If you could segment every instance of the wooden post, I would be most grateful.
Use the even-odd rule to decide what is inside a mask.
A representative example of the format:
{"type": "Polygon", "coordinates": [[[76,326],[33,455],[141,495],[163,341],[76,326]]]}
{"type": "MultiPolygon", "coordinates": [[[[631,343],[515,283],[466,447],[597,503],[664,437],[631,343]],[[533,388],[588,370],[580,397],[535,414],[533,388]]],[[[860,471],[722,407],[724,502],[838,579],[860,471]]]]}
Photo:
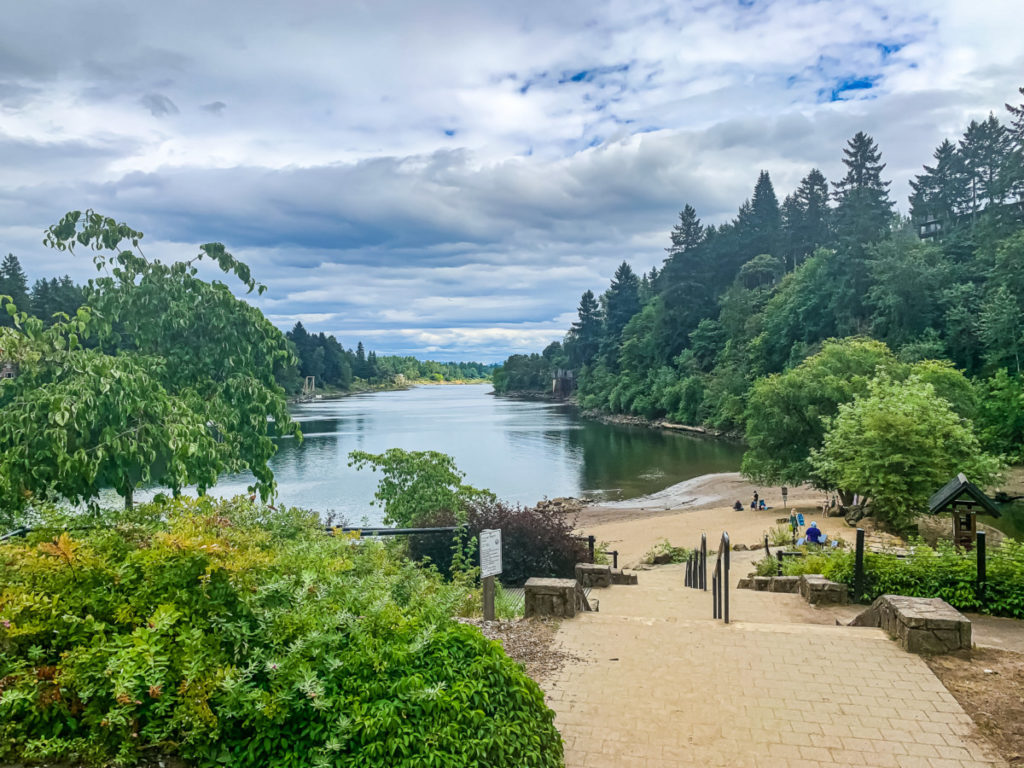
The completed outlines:
{"type": "Polygon", "coordinates": [[[858,527],[856,534],[855,568],[854,577],[854,601],[858,602],[862,599],[864,583],[864,557],[865,535],[864,529],[858,527]]]}
{"type": "Polygon", "coordinates": [[[480,532],[479,536],[480,568],[482,591],[483,617],[485,621],[493,621],[495,617],[495,576],[502,573],[501,533],[500,529],[485,529],[480,532]]]}
{"type": "Polygon", "coordinates": [[[977,539],[976,549],[977,563],[977,574],[976,593],[979,600],[984,606],[987,575],[986,548],[986,535],[984,531],[978,531],[976,535],[977,539]]]}
{"type": "Polygon", "coordinates": [[[483,619],[486,621],[495,621],[495,576],[489,576],[482,579],[483,605],[483,619]]]}

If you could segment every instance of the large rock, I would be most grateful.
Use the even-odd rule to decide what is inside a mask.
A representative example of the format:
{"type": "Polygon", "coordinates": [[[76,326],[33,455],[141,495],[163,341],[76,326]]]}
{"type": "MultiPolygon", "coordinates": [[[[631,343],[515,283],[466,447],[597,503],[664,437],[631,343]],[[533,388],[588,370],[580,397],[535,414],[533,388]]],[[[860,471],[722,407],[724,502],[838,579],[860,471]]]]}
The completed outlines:
{"type": "Polygon", "coordinates": [[[610,565],[583,563],[577,563],[575,566],[575,574],[576,580],[582,587],[599,588],[611,587],[612,583],[612,575],[610,565]]]}
{"type": "Polygon", "coordinates": [[[900,643],[905,650],[915,653],[941,654],[972,647],[972,630],[970,621],[950,605],[939,598],[921,598],[892,595],[883,595],[875,600],[873,605],[851,622],[851,626],[879,626],[900,643]]]}

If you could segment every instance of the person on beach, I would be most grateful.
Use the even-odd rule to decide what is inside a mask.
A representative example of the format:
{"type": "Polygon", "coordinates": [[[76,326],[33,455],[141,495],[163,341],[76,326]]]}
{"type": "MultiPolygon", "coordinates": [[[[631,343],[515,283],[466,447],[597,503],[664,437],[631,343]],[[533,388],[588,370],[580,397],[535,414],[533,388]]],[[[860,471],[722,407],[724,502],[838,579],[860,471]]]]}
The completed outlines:
{"type": "Polygon", "coordinates": [[[756,511],[758,508],[759,493],[756,490],[753,495],[752,501],[750,507],[751,509],[756,511]]]}
{"type": "Polygon", "coordinates": [[[816,522],[812,521],[810,526],[805,533],[805,537],[808,543],[819,545],[822,543],[823,535],[821,530],[817,526],[816,522]]]}
{"type": "Polygon", "coordinates": [[[741,501],[737,500],[736,501],[733,507],[734,511],[742,511],[743,507],[741,501]]]}

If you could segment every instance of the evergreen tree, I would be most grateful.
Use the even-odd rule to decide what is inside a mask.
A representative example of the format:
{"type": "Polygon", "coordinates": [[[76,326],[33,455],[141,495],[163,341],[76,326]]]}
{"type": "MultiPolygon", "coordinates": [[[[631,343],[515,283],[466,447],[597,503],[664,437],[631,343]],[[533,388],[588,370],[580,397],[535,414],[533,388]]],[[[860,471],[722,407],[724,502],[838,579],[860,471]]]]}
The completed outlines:
{"type": "Polygon", "coordinates": [[[801,208],[802,216],[796,234],[797,255],[800,261],[806,260],[817,248],[830,243],[832,232],[832,210],[829,204],[829,191],[828,182],[820,170],[814,168],[802,180],[796,192],[796,196],[801,208]]]}
{"type": "Polygon", "coordinates": [[[856,251],[861,251],[865,245],[878,241],[889,231],[893,212],[893,201],[889,198],[888,188],[891,182],[882,180],[881,175],[885,167],[879,149],[873,138],[863,132],[857,132],[844,150],[843,164],[847,167],[847,172],[842,180],[834,184],[834,195],[837,205],[835,212],[836,231],[839,241],[856,251]]]}
{"type": "Polygon", "coordinates": [[[694,249],[704,240],[705,230],[694,208],[687,203],[679,215],[679,223],[674,226],[670,234],[671,246],[665,249],[672,257],[694,249]]]}
{"type": "Polygon", "coordinates": [[[51,326],[54,322],[54,314],[63,313],[72,316],[84,302],[85,298],[83,288],[75,283],[66,275],[60,278],[42,279],[35,281],[27,303],[31,306],[32,313],[51,326]]]}
{"type": "Polygon", "coordinates": [[[972,217],[990,205],[1002,202],[1006,194],[1003,184],[1005,177],[1004,170],[1011,150],[1011,138],[1006,128],[991,112],[989,116],[984,122],[971,121],[960,143],[960,148],[966,171],[969,195],[968,208],[972,217]]]}
{"type": "Polygon", "coordinates": [[[640,281],[629,265],[624,260],[617,269],[609,289],[602,298],[605,310],[605,319],[604,336],[607,356],[611,359],[615,359],[622,331],[631,318],[640,310],[640,281]]]}
{"type": "Polygon", "coordinates": [[[779,251],[782,218],[778,201],[768,172],[762,169],[755,187],[750,206],[749,224],[750,228],[749,232],[752,242],[752,255],[765,254],[778,255],[779,251]]]}
{"type": "Polygon", "coordinates": [[[360,340],[357,344],[355,358],[355,362],[353,366],[353,375],[364,380],[369,378],[369,375],[365,350],[363,343],[360,340]]]}
{"type": "MultiPolygon", "coordinates": [[[[1024,103],[1017,106],[1007,104],[1005,105],[1011,117],[1008,131],[1011,148],[1004,171],[1004,186],[1008,194],[1020,200],[1024,200],[1024,103]]],[[[1024,86],[1018,89],[1022,96],[1024,96],[1024,86]]]]}
{"type": "Polygon", "coordinates": [[[588,365],[593,361],[598,353],[603,329],[603,325],[600,307],[592,291],[588,290],[582,295],[578,308],[578,320],[573,323],[568,335],[566,347],[568,348],[570,361],[577,367],[588,365]]]}
{"type": "MultiPolygon", "coordinates": [[[[0,295],[9,296],[19,311],[31,312],[27,280],[26,276],[17,257],[9,253],[0,264],[0,295]]],[[[13,326],[13,318],[6,312],[1,312],[0,317],[0,324],[9,327],[13,326]]]]}
{"type": "Polygon", "coordinates": [[[935,166],[924,166],[924,172],[909,182],[914,192],[910,195],[911,217],[919,226],[937,222],[946,233],[958,214],[968,208],[970,198],[966,170],[962,157],[953,143],[947,139],[942,142],[933,154],[935,166]]]}

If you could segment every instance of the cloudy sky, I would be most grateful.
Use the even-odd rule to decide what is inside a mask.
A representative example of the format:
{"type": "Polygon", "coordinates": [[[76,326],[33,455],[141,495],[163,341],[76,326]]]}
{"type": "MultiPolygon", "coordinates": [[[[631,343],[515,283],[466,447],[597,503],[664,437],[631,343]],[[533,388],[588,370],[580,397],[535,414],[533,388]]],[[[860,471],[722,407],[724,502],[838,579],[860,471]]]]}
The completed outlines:
{"type": "Polygon", "coordinates": [[[146,232],[146,255],[169,259],[194,255],[197,243],[222,240],[270,289],[257,303],[283,329],[300,319],[308,328],[335,333],[343,344],[437,359],[497,360],[514,351],[532,351],[563,335],[581,291],[602,290],[623,258],[642,271],[660,263],[677,212],[689,201],[707,223],[727,220],[751,191],[759,169],[769,169],[781,199],[814,166],[837,179],[843,142],[858,129],[872,133],[881,146],[900,206],[906,211],[907,181],[941,140],[1017,96],[1024,79],[1021,0],[752,0],[665,2],[650,0],[471,1],[345,0],[178,0],[171,2],[4,0],[0,29],[0,249],[18,254],[31,279],[65,272],[82,281],[92,274],[88,259],[44,250],[40,232],[68,210],[92,207],[146,232]]]}

